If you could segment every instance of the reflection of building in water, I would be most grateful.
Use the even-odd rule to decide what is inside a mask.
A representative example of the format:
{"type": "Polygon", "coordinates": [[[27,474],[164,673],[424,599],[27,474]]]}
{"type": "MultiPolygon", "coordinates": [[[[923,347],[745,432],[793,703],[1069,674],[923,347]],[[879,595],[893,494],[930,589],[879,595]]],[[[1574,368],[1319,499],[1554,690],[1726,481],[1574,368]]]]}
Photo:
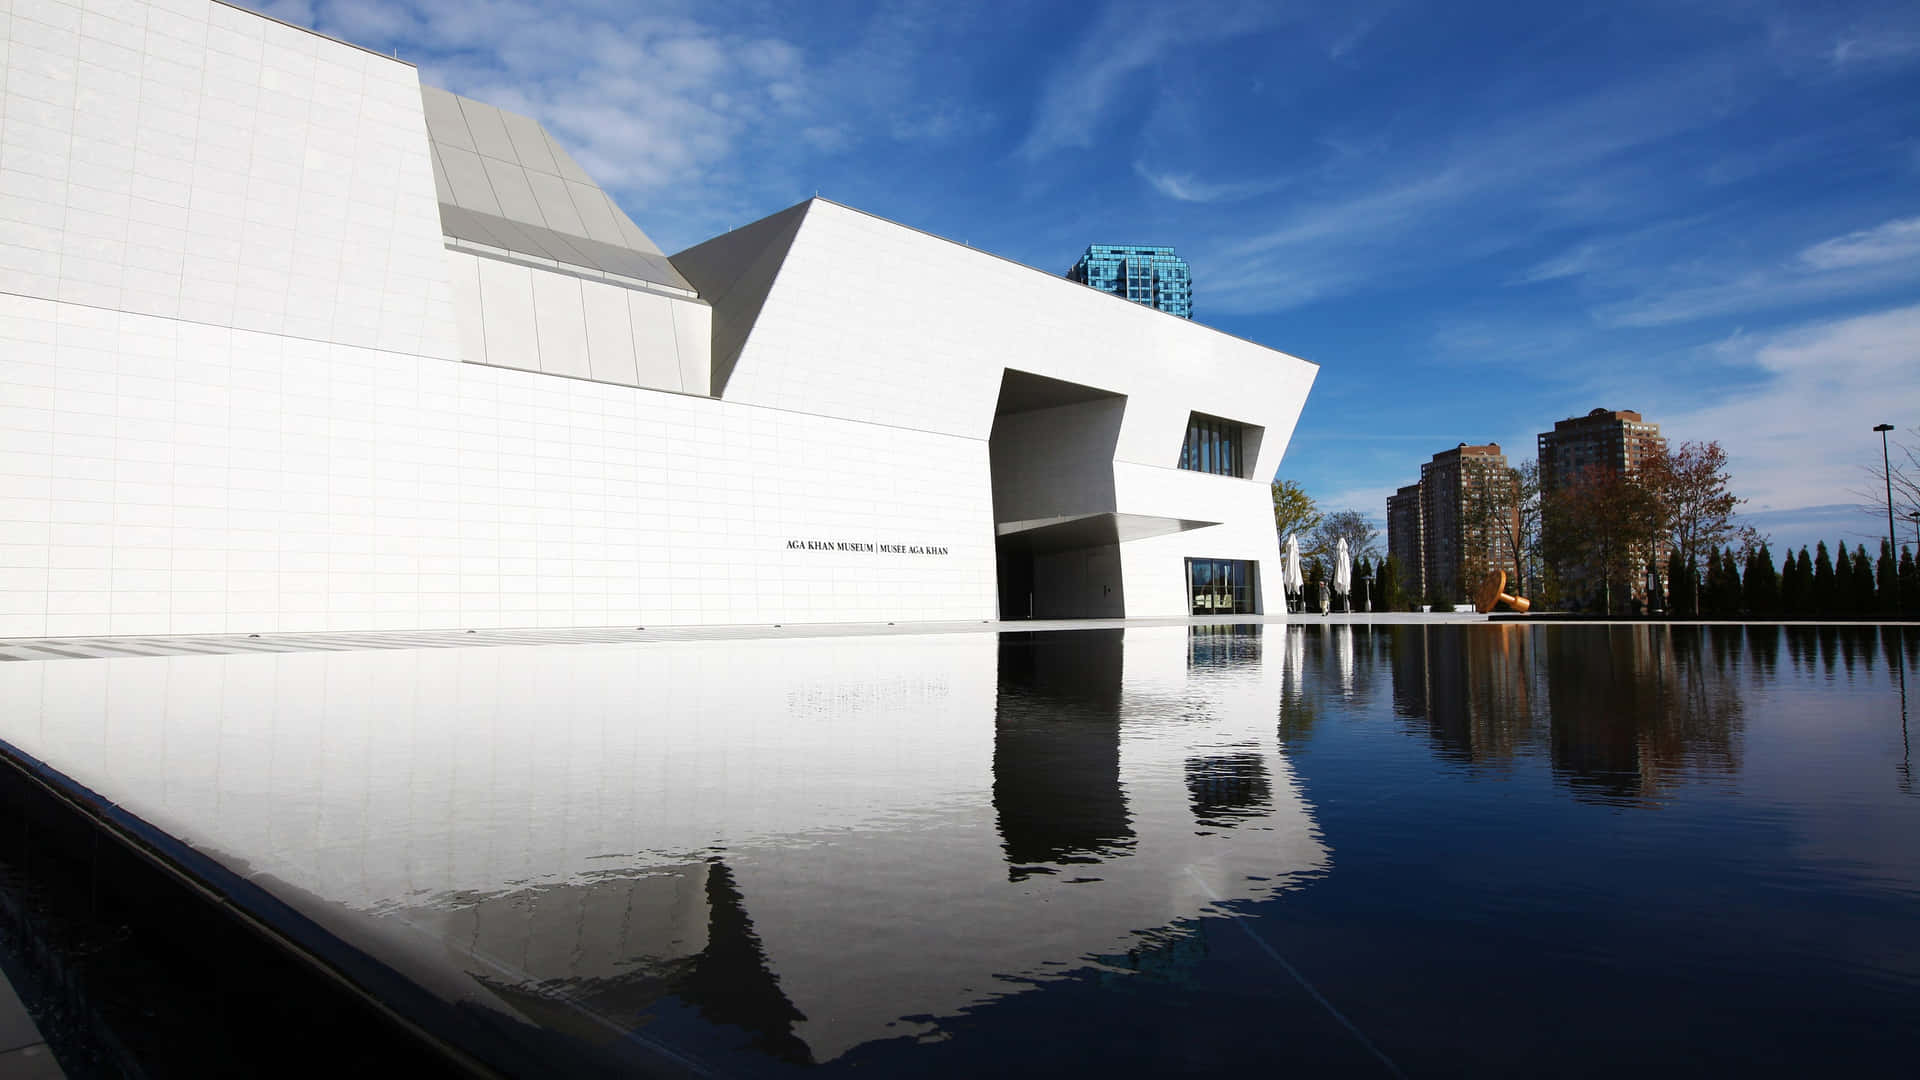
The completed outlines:
{"type": "Polygon", "coordinates": [[[584,1013],[601,1021],[593,1042],[612,1042],[619,1034],[642,1027],[658,1002],[670,996],[693,1006],[707,1021],[744,1030],[755,1049],[788,1062],[811,1062],[810,1051],[792,1030],[804,1017],[782,991],[771,971],[731,870],[717,859],[643,874],[497,894],[466,905],[415,912],[409,920],[415,929],[433,928],[456,952],[476,957],[499,956],[515,972],[539,973],[536,984],[473,972],[478,981],[529,1019],[566,1030],[584,1013]]]}
{"type": "Polygon", "coordinates": [[[1395,713],[1409,720],[1424,722],[1426,733],[1443,756],[1469,764],[1484,765],[1510,761],[1532,738],[1537,723],[1534,631],[1512,623],[1470,627],[1387,627],[1395,713]]]}
{"type": "Polygon", "coordinates": [[[1270,897],[1328,860],[1274,732],[1282,670],[1242,638],[1239,663],[1190,665],[1195,645],[1185,626],[1084,635],[1085,650],[983,634],[693,644],[193,656],[0,665],[0,738],[51,761],[132,813],[237,866],[339,935],[478,1015],[534,1024],[596,1054],[628,1053],[649,1039],[668,1042],[697,1015],[786,1060],[829,1060],[866,1041],[925,1033],[959,1011],[1080,968],[1175,979],[1194,958],[1186,926],[1221,903],[1270,897]],[[1067,774],[1050,784],[1027,757],[1045,756],[1067,774]],[[1062,793],[1082,802],[1078,816],[1061,810],[1062,793]]]}
{"type": "Polygon", "coordinates": [[[1577,793],[1609,801],[1636,802],[1657,796],[1694,773],[1738,773],[1743,708],[1738,675],[1738,631],[1681,626],[1625,626],[1585,629],[1581,636],[1548,634],[1543,644],[1552,721],[1551,752],[1554,769],[1577,793]],[[1592,635],[1605,634],[1607,663],[1595,663],[1592,635]]]}
{"type": "Polygon", "coordinates": [[[1263,756],[1256,752],[1240,752],[1189,759],[1186,765],[1186,779],[1192,803],[1194,817],[1199,824],[1212,827],[1231,828],[1240,820],[1259,819],[1269,809],[1271,792],[1263,756]]]}
{"type": "Polygon", "coordinates": [[[1133,839],[1120,782],[1120,673],[1122,630],[1091,630],[1003,634],[1000,638],[998,695],[994,739],[993,800],[1011,874],[1017,880],[1032,872],[1032,864],[1091,862],[1129,847],[1133,839]]]}
{"type": "Polygon", "coordinates": [[[1395,713],[1411,721],[1420,721],[1441,755],[1476,766],[1509,762],[1544,741],[1556,774],[1580,796],[1631,800],[1653,795],[1691,773],[1737,771],[1741,708],[1737,677],[1743,655],[1739,634],[1680,627],[1536,627],[1498,624],[1480,627],[1396,627],[1388,630],[1395,713]],[[1595,663],[1595,641],[1604,641],[1606,662],[1595,663]]]}
{"type": "MultiPolygon", "coordinates": [[[[1262,658],[1266,627],[1260,624],[1207,624],[1189,626],[1188,631],[1188,664],[1190,668],[1227,669],[1262,658]]],[[[1281,629],[1276,627],[1274,633],[1278,637],[1281,629]]]]}

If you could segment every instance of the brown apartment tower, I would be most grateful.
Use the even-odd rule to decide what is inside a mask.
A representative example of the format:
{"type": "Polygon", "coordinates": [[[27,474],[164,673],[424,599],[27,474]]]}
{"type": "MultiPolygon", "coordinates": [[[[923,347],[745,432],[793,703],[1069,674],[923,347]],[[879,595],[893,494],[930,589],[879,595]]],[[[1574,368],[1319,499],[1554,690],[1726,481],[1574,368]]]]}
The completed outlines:
{"type": "Polygon", "coordinates": [[[1465,598],[1469,563],[1502,569],[1513,565],[1508,530],[1475,528],[1468,521],[1469,500],[1483,485],[1507,483],[1507,461],[1498,444],[1472,445],[1464,443],[1437,454],[1421,466],[1420,483],[1401,488],[1387,501],[1389,554],[1402,567],[1407,590],[1423,597],[1435,593],[1455,603],[1465,598]]]}
{"type": "Polygon", "coordinates": [[[1646,423],[1638,412],[1597,408],[1585,415],[1556,422],[1552,431],[1538,435],[1538,460],[1542,493],[1557,491],[1571,483],[1590,467],[1598,467],[1610,473],[1635,472],[1646,458],[1664,447],[1658,424],[1646,423]]]}
{"type": "MultiPolygon", "coordinates": [[[[1637,411],[1596,408],[1585,415],[1556,422],[1552,431],[1537,435],[1540,490],[1543,497],[1559,491],[1594,472],[1613,475],[1637,473],[1644,462],[1666,448],[1658,424],[1646,422],[1637,411]]],[[[1640,574],[1631,591],[1644,597],[1645,575],[1640,574]]],[[[1668,549],[1661,543],[1655,551],[1656,564],[1664,563],[1668,549]]],[[[1578,568],[1561,567],[1559,572],[1579,577],[1578,568]]]]}
{"type": "Polygon", "coordinates": [[[1425,541],[1421,486],[1417,483],[1399,488],[1387,501],[1387,532],[1389,556],[1396,563],[1401,585],[1410,595],[1423,599],[1428,595],[1425,571],[1425,541]]]}

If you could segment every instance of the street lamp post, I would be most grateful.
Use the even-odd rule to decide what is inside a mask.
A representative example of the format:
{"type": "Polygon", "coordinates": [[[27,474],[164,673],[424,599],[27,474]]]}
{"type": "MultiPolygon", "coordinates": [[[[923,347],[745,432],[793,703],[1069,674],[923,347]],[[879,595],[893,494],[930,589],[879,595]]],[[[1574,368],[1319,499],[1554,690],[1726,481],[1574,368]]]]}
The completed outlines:
{"type": "Polygon", "coordinates": [[[1894,531],[1894,519],[1891,486],[1890,458],[1888,452],[1888,432],[1892,431],[1894,425],[1883,423],[1875,426],[1873,430],[1882,434],[1883,442],[1883,477],[1886,482],[1887,509],[1889,528],[1889,558],[1897,557],[1897,538],[1894,531]]]}
{"type": "Polygon", "coordinates": [[[1916,556],[1920,556],[1920,510],[1912,510],[1903,515],[1911,519],[1915,530],[1916,556]]]}

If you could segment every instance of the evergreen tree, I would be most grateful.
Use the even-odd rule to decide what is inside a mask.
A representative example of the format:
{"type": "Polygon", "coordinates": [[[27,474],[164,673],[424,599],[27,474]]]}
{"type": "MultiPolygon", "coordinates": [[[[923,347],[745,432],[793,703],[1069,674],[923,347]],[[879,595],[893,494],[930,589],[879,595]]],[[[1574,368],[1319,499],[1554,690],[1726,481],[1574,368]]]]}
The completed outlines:
{"type": "Polygon", "coordinates": [[[1686,565],[1678,549],[1674,548],[1667,559],[1666,578],[1667,609],[1670,615],[1689,616],[1693,614],[1692,603],[1694,592],[1688,579],[1686,565]]]}
{"type": "Polygon", "coordinates": [[[1404,590],[1399,581],[1399,560],[1390,556],[1381,562],[1378,586],[1376,590],[1376,601],[1380,610],[1395,611],[1405,610],[1407,606],[1404,590]]]}
{"type": "Polygon", "coordinates": [[[1720,591],[1717,606],[1722,616],[1734,616],[1740,614],[1742,609],[1742,583],[1740,573],[1732,548],[1730,547],[1722,550],[1721,560],[1720,591]]]}
{"type": "Polygon", "coordinates": [[[1690,557],[1683,571],[1683,580],[1687,589],[1686,600],[1686,613],[1690,616],[1696,617],[1703,614],[1703,606],[1710,598],[1711,593],[1702,587],[1700,568],[1696,560],[1690,557]]]}
{"type": "Polygon", "coordinates": [[[1850,614],[1853,609],[1853,591],[1851,558],[1843,542],[1838,547],[1833,563],[1833,573],[1829,600],[1823,614],[1850,614]]]}
{"type": "Polygon", "coordinates": [[[1769,545],[1763,543],[1759,549],[1750,555],[1743,584],[1743,594],[1748,613],[1770,615],[1779,613],[1782,608],[1780,582],[1773,563],[1769,545]]]}
{"type": "Polygon", "coordinates": [[[1704,553],[1705,565],[1701,570],[1699,607],[1701,615],[1711,615],[1716,616],[1722,614],[1721,603],[1724,592],[1721,581],[1722,570],[1717,547],[1709,546],[1704,553]]]}
{"type": "Polygon", "coordinates": [[[1798,565],[1792,550],[1788,549],[1779,572],[1780,611],[1784,614],[1797,614],[1799,603],[1800,583],[1798,573],[1798,565]]]}
{"type": "Polygon", "coordinates": [[[1916,563],[1911,549],[1903,546],[1899,566],[1899,592],[1902,612],[1910,615],[1920,614],[1920,564],[1916,563]]]}
{"type": "Polygon", "coordinates": [[[1863,544],[1857,544],[1852,561],[1852,582],[1854,593],[1853,609],[1856,613],[1864,615],[1873,613],[1876,609],[1876,600],[1872,565],[1867,555],[1863,544]]]}
{"type": "Polygon", "coordinates": [[[1803,544],[1796,561],[1796,573],[1799,591],[1797,613],[1803,615],[1813,613],[1817,608],[1814,565],[1810,559],[1806,548],[1803,544]]]}
{"type": "Polygon", "coordinates": [[[1714,547],[1707,548],[1702,593],[1702,613],[1723,618],[1737,613],[1738,597],[1737,573],[1732,592],[1733,602],[1729,604],[1728,576],[1731,554],[1714,547]]]}
{"type": "Polygon", "coordinates": [[[1899,594],[1896,573],[1896,561],[1889,541],[1882,541],[1875,575],[1878,610],[1886,614],[1895,614],[1899,609],[1899,594]]]}

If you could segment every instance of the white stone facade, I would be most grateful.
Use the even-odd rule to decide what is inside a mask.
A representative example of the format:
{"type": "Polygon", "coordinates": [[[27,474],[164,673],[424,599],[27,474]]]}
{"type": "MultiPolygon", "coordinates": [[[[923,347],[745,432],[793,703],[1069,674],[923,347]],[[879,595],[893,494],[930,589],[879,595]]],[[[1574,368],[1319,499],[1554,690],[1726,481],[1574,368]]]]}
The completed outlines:
{"type": "Polygon", "coordinates": [[[1111,515],[1186,521],[1188,530],[1110,544],[1096,572],[1123,578],[1124,604],[1086,614],[1187,615],[1186,556],[1278,562],[1264,479],[1276,470],[1316,369],[1300,360],[820,199],[666,260],[633,225],[562,216],[598,192],[529,120],[502,116],[528,175],[569,200],[501,201],[471,212],[439,168],[445,124],[430,125],[412,66],[209,0],[30,1],[0,13],[0,636],[582,625],[884,621],[997,618],[995,481],[988,448],[1003,376],[1009,368],[1125,396],[1110,466],[1083,463],[1111,515]],[[1176,469],[1189,412],[1226,416],[1261,431],[1247,480],[1176,469]]]}

